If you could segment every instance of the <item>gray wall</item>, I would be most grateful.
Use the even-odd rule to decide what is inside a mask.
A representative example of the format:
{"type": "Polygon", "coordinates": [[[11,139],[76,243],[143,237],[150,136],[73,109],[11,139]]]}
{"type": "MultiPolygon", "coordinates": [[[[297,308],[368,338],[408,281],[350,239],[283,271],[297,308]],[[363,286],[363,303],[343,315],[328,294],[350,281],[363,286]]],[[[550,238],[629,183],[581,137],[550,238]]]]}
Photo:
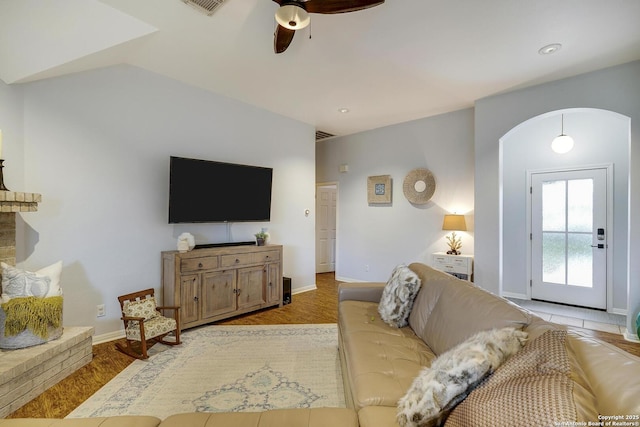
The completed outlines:
{"type": "MultiPolygon", "coordinates": [[[[64,263],[62,283],[65,296],[64,321],[65,325],[95,325],[97,335],[113,333],[122,327],[117,299],[118,295],[147,287],[160,288],[160,251],[175,249],[177,237],[183,232],[193,232],[198,243],[227,241],[227,227],[223,224],[169,225],[167,221],[169,156],[173,155],[274,167],[272,218],[271,223],[240,223],[231,225],[231,240],[254,240],[253,234],[266,226],[272,235],[272,243],[284,244],[284,275],[292,277],[294,288],[315,287],[314,215],[305,218],[304,211],[314,207],[315,173],[314,130],[311,126],[129,66],[117,66],[23,85],[23,105],[7,106],[2,99],[3,107],[12,110],[18,123],[24,122],[24,186],[11,182],[16,190],[42,193],[43,200],[37,213],[23,214],[24,226],[19,265],[29,269],[37,269],[61,259],[64,263]],[[106,304],[107,317],[96,319],[96,304],[106,304]]],[[[207,196],[215,197],[215,186],[207,196]]],[[[15,142],[7,137],[5,146],[15,142]]]]}
{"type": "Polygon", "coordinates": [[[473,254],[473,109],[467,109],[450,113],[324,141],[317,144],[317,182],[338,182],[337,258],[336,275],[344,280],[367,280],[386,281],[396,264],[418,261],[429,263],[431,253],[449,249],[444,238],[449,233],[442,230],[443,214],[455,212],[466,215],[469,232],[461,233],[463,241],[462,253],[473,254]],[[413,168],[428,168],[436,179],[436,190],[428,205],[414,206],[405,198],[402,188],[404,178],[413,168]],[[392,175],[392,205],[386,206],[367,205],[367,176],[392,175]],[[348,173],[339,173],[339,166],[348,163],[348,173]]]}
{"type": "MultiPolygon", "coordinates": [[[[475,187],[476,201],[475,208],[476,236],[475,275],[477,284],[498,294],[501,274],[500,253],[500,186],[499,171],[500,159],[499,140],[513,128],[529,119],[551,111],[573,108],[594,108],[608,110],[631,118],[629,202],[629,237],[628,260],[640,260],[640,197],[638,191],[640,184],[640,62],[636,62],[483,99],[476,102],[475,113],[475,187]]],[[[627,288],[628,299],[627,303],[629,315],[640,311],[640,263],[628,261],[629,269],[627,288]]],[[[627,329],[633,331],[633,316],[628,316],[627,329]]]]}
{"type": "Polygon", "coordinates": [[[527,201],[529,197],[527,178],[529,172],[533,171],[613,164],[613,230],[607,230],[609,247],[612,263],[612,297],[608,304],[610,311],[626,311],[627,289],[628,204],[629,120],[623,116],[603,110],[585,109],[570,109],[533,118],[511,130],[502,140],[503,154],[502,181],[503,195],[503,295],[527,297],[529,286],[527,268],[529,242],[527,216],[527,201]],[[564,154],[558,154],[551,151],[550,142],[561,132],[561,114],[564,114],[564,131],[575,139],[574,149],[564,154]]]}

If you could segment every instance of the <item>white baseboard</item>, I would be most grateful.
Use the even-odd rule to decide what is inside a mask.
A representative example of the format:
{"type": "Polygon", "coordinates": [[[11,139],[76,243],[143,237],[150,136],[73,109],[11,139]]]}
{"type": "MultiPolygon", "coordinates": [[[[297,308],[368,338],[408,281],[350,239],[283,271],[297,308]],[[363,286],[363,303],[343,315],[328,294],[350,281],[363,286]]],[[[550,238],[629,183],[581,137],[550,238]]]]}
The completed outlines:
{"type": "Polygon", "coordinates": [[[293,289],[292,291],[292,295],[294,295],[310,291],[316,290],[317,288],[316,284],[314,284],[312,285],[306,286],[298,288],[293,289]]]}
{"type": "Polygon", "coordinates": [[[612,310],[608,310],[609,313],[618,315],[627,316],[627,310],[625,309],[615,308],[610,309],[612,310]]]}
{"type": "Polygon", "coordinates": [[[125,336],[124,330],[118,330],[120,331],[116,331],[98,335],[93,336],[92,340],[92,344],[94,345],[116,340],[119,339],[124,338],[125,336]]]}
{"type": "Polygon", "coordinates": [[[336,276],[335,280],[343,282],[356,283],[365,283],[370,281],[368,281],[362,280],[344,277],[342,276],[336,276]]]}
{"type": "MultiPolygon", "coordinates": [[[[125,336],[124,330],[121,330],[93,336],[92,339],[92,344],[94,345],[112,341],[119,339],[126,337],[125,336]]],[[[292,290],[292,295],[294,295],[310,291],[316,290],[317,288],[316,283],[308,286],[303,287],[292,290]]]]}
{"type": "Polygon", "coordinates": [[[631,332],[627,329],[629,328],[625,328],[625,331],[623,335],[624,339],[628,341],[636,343],[640,343],[640,340],[635,332],[633,333],[629,333],[631,332]]]}
{"type": "Polygon", "coordinates": [[[513,298],[523,300],[529,300],[529,299],[528,295],[519,293],[509,292],[502,292],[501,295],[502,297],[507,298],[513,298]]]}

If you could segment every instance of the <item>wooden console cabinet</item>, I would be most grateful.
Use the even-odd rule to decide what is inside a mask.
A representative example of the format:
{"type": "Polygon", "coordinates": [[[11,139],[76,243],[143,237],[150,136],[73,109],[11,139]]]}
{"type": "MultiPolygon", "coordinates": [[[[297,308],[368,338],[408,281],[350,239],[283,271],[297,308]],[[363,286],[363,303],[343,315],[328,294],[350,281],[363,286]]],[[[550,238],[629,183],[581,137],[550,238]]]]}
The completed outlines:
{"type": "Polygon", "coordinates": [[[162,252],[162,289],[164,305],[180,305],[181,328],[186,329],[271,306],[282,306],[282,245],[267,245],[265,246],[232,246],[196,249],[189,252],[168,251],[162,252]]]}

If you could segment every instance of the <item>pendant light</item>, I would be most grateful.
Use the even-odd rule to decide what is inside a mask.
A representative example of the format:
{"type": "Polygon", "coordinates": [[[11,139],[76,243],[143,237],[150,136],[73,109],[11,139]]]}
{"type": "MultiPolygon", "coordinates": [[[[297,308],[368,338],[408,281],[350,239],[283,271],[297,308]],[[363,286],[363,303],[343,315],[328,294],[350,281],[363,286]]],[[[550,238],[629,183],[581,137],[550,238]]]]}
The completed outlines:
{"type": "Polygon", "coordinates": [[[304,28],[309,25],[310,19],[308,12],[303,8],[297,5],[291,4],[282,6],[276,11],[275,18],[279,25],[291,30],[296,30],[304,28]]]}
{"type": "Polygon", "coordinates": [[[552,150],[557,153],[562,154],[569,152],[573,148],[574,144],[573,138],[569,136],[564,134],[564,123],[563,119],[564,115],[561,115],[562,124],[561,130],[561,134],[559,135],[552,141],[551,146],[552,150]]]}

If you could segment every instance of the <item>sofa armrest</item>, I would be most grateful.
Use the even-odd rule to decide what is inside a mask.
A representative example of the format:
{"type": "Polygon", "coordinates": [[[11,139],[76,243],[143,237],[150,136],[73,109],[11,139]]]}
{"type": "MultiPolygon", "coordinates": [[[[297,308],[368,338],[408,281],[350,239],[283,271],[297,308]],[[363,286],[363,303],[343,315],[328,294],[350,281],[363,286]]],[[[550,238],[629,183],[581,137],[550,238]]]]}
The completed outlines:
{"type": "Polygon", "coordinates": [[[339,296],[338,294],[339,301],[352,300],[374,302],[379,302],[386,283],[382,282],[367,282],[365,283],[341,283],[339,286],[339,296]]]}

